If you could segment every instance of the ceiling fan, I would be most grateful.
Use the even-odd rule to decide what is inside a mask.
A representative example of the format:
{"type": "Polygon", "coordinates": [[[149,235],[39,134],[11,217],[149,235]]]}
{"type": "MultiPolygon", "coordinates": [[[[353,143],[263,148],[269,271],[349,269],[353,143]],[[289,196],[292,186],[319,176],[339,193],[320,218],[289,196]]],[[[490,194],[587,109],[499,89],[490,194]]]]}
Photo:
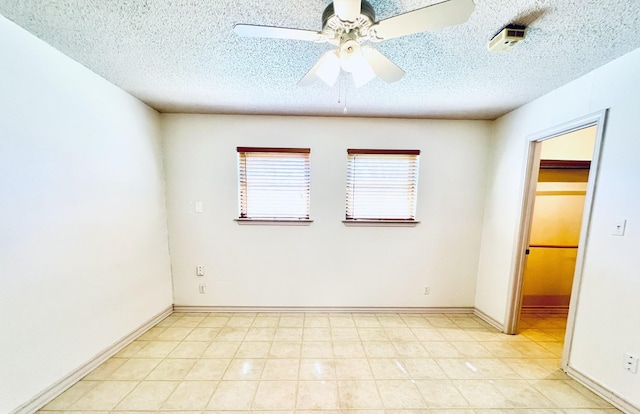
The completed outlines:
{"type": "Polygon", "coordinates": [[[438,29],[463,23],[468,20],[475,7],[473,0],[449,0],[392,17],[376,22],[374,8],[365,0],[335,0],[324,9],[322,17],[322,31],[317,31],[280,27],[244,24],[236,24],[233,31],[238,35],[244,37],[272,38],[311,41],[319,43],[326,42],[336,45],[337,49],[326,52],[303,78],[297,84],[306,87],[319,79],[331,86],[334,86],[341,69],[351,73],[356,86],[364,85],[376,76],[389,83],[397,81],[403,77],[405,72],[385,56],[370,45],[361,45],[365,41],[378,42],[416,33],[438,29]]]}

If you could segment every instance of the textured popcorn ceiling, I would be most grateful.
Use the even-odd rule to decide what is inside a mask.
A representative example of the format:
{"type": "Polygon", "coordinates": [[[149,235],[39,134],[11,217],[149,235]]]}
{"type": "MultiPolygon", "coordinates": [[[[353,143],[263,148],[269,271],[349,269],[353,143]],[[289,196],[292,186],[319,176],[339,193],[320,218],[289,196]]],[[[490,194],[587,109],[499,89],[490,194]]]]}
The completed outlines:
{"type": "MultiPolygon", "coordinates": [[[[322,13],[329,0],[234,1],[230,0],[0,0],[0,13],[77,61],[162,112],[248,113],[275,114],[342,115],[345,102],[348,116],[377,116],[443,118],[493,119],[602,65],[640,46],[640,0],[475,0],[476,9],[468,22],[456,27],[404,37],[373,45],[407,72],[398,83],[386,84],[379,78],[360,88],[355,88],[348,76],[343,75],[333,88],[321,83],[302,88],[295,85],[331,45],[288,40],[240,38],[231,31],[235,23],[261,24],[320,30],[322,13]],[[510,23],[530,24],[526,40],[507,53],[489,53],[486,48],[487,41],[502,27],[510,23]]],[[[438,2],[433,0],[370,0],[378,20],[438,2]]]]}

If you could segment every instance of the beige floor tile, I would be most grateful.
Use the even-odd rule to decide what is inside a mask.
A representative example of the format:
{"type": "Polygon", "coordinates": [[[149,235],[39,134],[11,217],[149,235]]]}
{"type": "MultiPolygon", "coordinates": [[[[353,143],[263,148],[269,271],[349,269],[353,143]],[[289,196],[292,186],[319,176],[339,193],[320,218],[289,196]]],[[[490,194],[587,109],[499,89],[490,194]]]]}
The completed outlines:
{"type": "Polygon", "coordinates": [[[102,381],[88,392],[69,408],[74,411],[83,410],[111,410],[139,383],[136,381],[102,381]]]}
{"type": "Polygon", "coordinates": [[[252,326],[253,323],[257,315],[241,314],[234,314],[228,321],[226,325],[227,327],[246,328],[252,326]]]}
{"type": "Polygon", "coordinates": [[[113,409],[112,414],[322,414],[618,414],[617,410],[561,371],[559,364],[566,318],[553,315],[523,315],[520,335],[503,335],[472,314],[274,313],[219,313],[174,313],[131,343],[41,410],[40,414],[105,414],[113,409]]]}
{"type": "Polygon", "coordinates": [[[235,355],[236,358],[267,358],[271,346],[271,342],[243,342],[238,349],[235,355]]]}
{"type": "Polygon", "coordinates": [[[162,408],[168,410],[201,410],[205,408],[218,383],[215,381],[184,381],[179,383],[174,391],[163,404],[162,408]]]}
{"type": "Polygon", "coordinates": [[[242,341],[246,335],[249,329],[242,327],[232,327],[226,326],[221,328],[216,337],[216,342],[231,342],[242,341]]]}
{"type": "Polygon", "coordinates": [[[274,328],[278,326],[280,317],[279,315],[274,315],[268,314],[270,315],[257,315],[252,324],[252,327],[267,328],[274,328]]]}
{"type": "Polygon", "coordinates": [[[340,408],[344,410],[371,409],[378,409],[383,408],[383,406],[378,389],[374,381],[352,380],[338,380],[339,400],[340,408]]]}
{"type": "Polygon", "coordinates": [[[444,379],[448,378],[447,374],[443,371],[434,359],[426,358],[407,358],[402,361],[409,374],[410,378],[417,379],[444,379]]]}
{"type": "Polygon", "coordinates": [[[199,323],[198,327],[217,327],[221,328],[225,326],[229,319],[229,317],[227,316],[209,316],[199,323]]]}
{"type": "Polygon", "coordinates": [[[186,380],[216,380],[221,379],[223,375],[230,363],[231,359],[198,359],[184,378],[186,380]]]}
{"type": "Polygon", "coordinates": [[[329,410],[339,409],[337,382],[335,381],[300,381],[298,386],[296,409],[329,410]]]}
{"type": "Polygon", "coordinates": [[[529,358],[558,358],[555,354],[548,350],[533,342],[515,342],[514,347],[520,352],[525,355],[529,358]]]}
{"type": "Polygon", "coordinates": [[[432,357],[437,358],[462,358],[463,356],[451,343],[447,342],[422,342],[422,344],[432,357]]]}
{"type": "Polygon", "coordinates": [[[181,327],[194,328],[198,326],[201,322],[205,320],[206,316],[202,314],[198,315],[186,315],[176,321],[171,327],[181,327]]]}
{"type": "Polygon", "coordinates": [[[258,386],[251,408],[254,410],[279,410],[294,409],[296,404],[297,385],[297,381],[261,381],[258,386]]]}
{"type": "Polygon", "coordinates": [[[335,363],[333,359],[301,359],[300,362],[298,378],[301,380],[329,380],[337,378],[336,373],[335,363]]]}
{"type": "Polygon", "coordinates": [[[301,352],[302,344],[297,342],[272,342],[268,354],[268,358],[300,358],[301,352]]]}
{"type": "Polygon", "coordinates": [[[450,379],[521,379],[522,377],[515,371],[498,359],[436,359],[438,364],[450,379]]]}
{"type": "Polygon", "coordinates": [[[353,320],[356,327],[361,328],[377,328],[382,327],[377,317],[373,314],[369,315],[354,315],[353,320]]]}
{"type": "Polygon", "coordinates": [[[489,358],[494,356],[492,352],[485,347],[481,343],[475,342],[450,342],[451,345],[458,350],[463,357],[476,358],[489,358]]]}
{"type": "Polygon", "coordinates": [[[147,342],[136,340],[125,347],[113,356],[116,358],[131,358],[147,345],[149,344],[147,342]]]}
{"type": "Polygon", "coordinates": [[[429,327],[431,326],[425,318],[420,315],[400,315],[406,326],[411,327],[424,328],[429,327]]]}
{"type": "Polygon", "coordinates": [[[362,341],[390,341],[390,340],[385,331],[383,327],[359,327],[357,328],[359,336],[362,341]]]}
{"type": "Polygon", "coordinates": [[[202,342],[182,342],[177,345],[171,352],[166,358],[200,358],[211,342],[209,341],[204,341],[202,342]]]}
{"type": "Polygon", "coordinates": [[[333,352],[335,358],[365,358],[366,356],[363,348],[361,342],[333,342],[333,352]]]}
{"type": "Polygon", "coordinates": [[[301,350],[301,358],[334,358],[333,347],[332,342],[303,342],[301,350]]]}
{"type": "Polygon", "coordinates": [[[334,328],[345,327],[355,327],[355,323],[353,317],[353,315],[349,314],[330,314],[329,317],[330,322],[330,326],[334,328]]]}
{"type": "Polygon", "coordinates": [[[437,328],[417,328],[413,327],[415,328],[411,328],[412,331],[417,340],[424,342],[447,341],[437,328]]]}
{"type": "Polygon", "coordinates": [[[454,384],[469,403],[471,407],[480,408],[513,408],[513,404],[492,384],[488,381],[480,380],[453,380],[454,384]]]}
{"type": "Polygon", "coordinates": [[[302,340],[306,342],[325,341],[331,340],[332,336],[331,335],[331,328],[325,327],[305,327],[303,331],[303,338],[302,340]]]}
{"type": "Polygon", "coordinates": [[[309,314],[305,315],[304,326],[306,328],[326,328],[330,327],[329,317],[326,315],[318,315],[309,314]]]}
{"type": "Polygon", "coordinates": [[[168,341],[180,341],[184,339],[194,328],[178,327],[170,327],[166,329],[155,338],[155,340],[168,341]]]}
{"type": "Polygon", "coordinates": [[[464,398],[452,381],[448,380],[416,380],[416,385],[425,402],[429,408],[451,408],[468,407],[469,405],[468,401],[464,398]]]}
{"type": "Polygon", "coordinates": [[[407,327],[404,321],[399,315],[395,314],[381,314],[377,316],[378,320],[383,327],[388,327],[392,328],[401,327],[407,327]]]}
{"type": "Polygon", "coordinates": [[[237,351],[241,344],[241,342],[220,342],[216,341],[211,344],[203,353],[201,356],[203,358],[230,358],[234,357],[237,351]]]}
{"type": "Polygon", "coordinates": [[[394,342],[393,345],[395,349],[398,356],[406,358],[427,358],[431,356],[431,355],[423,345],[419,342],[394,342]]]}
{"type": "Polygon", "coordinates": [[[222,328],[211,328],[199,327],[193,329],[184,339],[184,341],[210,341],[214,340],[220,332],[222,328]]]}
{"type": "Polygon", "coordinates": [[[354,327],[352,328],[330,328],[331,332],[331,339],[334,341],[346,342],[353,341],[360,341],[360,338],[358,334],[358,330],[354,327]]]}
{"type": "Polygon", "coordinates": [[[411,328],[405,327],[385,327],[385,332],[391,341],[405,342],[410,341],[417,341],[418,339],[414,334],[411,328]]]}
{"type": "Polygon", "coordinates": [[[148,380],[182,380],[193,367],[196,361],[195,359],[165,359],[158,364],[149,374],[145,379],[148,380]]]}
{"type": "Polygon", "coordinates": [[[44,406],[42,410],[64,410],[69,408],[76,402],[94,388],[101,383],[97,381],[82,380],[73,385],[53,400],[44,406]]]}
{"type": "Polygon", "coordinates": [[[337,379],[374,379],[367,359],[362,358],[360,359],[335,359],[336,375],[337,379]]]}
{"type": "Polygon", "coordinates": [[[142,381],[117,405],[116,410],[159,410],[164,402],[175,389],[180,382],[162,381],[142,381]]]}
{"type": "Polygon", "coordinates": [[[215,391],[207,406],[207,410],[249,410],[255,394],[258,385],[258,381],[221,381],[215,391]]]}
{"type": "Polygon", "coordinates": [[[394,409],[414,409],[427,408],[426,404],[422,398],[416,386],[415,381],[405,380],[381,380],[376,382],[381,398],[385,408],[394,409]]]}
{"type": "Polygon", "coordinates": [[[392,342],[369,342],[367,341],[362,343],[363,347],[365,351],[365,355],[369,358],[393,358],[399,356],[392,342]]]}
{"type": "Polygon", "coordinates": [[[298,378],[299,366],[299,358],[293,359],[266,359],[261,378],[263,380],[294,380],[298,378]]]}
{"type": "Polygon", "coordinates": [[[225,380],[258,380],[261,376],[264,367],[265,361],[264,359],[233,359],[230,363],[222,378],[225,380]]]}
{"type": "Polygon", "coordinates": [[[143,334],[136,340],[141,341],[152,341],[157,339],[159,335],[167,329],[167,327],[164,327],[156,326],[151,328],[143,334]]]}
{"type": "Polygon", "coordinates": [[[163,360],[157,359],[129,359],[123,364],[111,373],[110,379],[115,380],[142,380],[163,360]]]}
{"type": "Polygon", "coordinates": [[[554,404],[538,391],[531,386],[531,382],[526,380],[497,380],[492,383],[509,401],[514,407],[521,408],[553,408],[554,404]]]}
{"type": "Polygon", "coordinates": [[[155,342],[150,342],[143,348],[135,354],[134,358],[165,358],[172,351],[176,348],[179,342],[175,341],[153,341],[155,342]]]}
{"type": "Polygon", "coordinates": [[[111,378],[112,373],[122,366],[127,360],[122,358],[110,358],[95,369],[82,379],[87,380],[107,380],[111,378]]]}
{"type": "Polygon", "coordinates": [[[409,373],[404,364],[404,362],[398,359],[386,358],[378,358],[374,359],[369,359],[369,364],[372,372],[375,379],[405,379],[409,378],[409,373]]]}
{"type": "Polygon", "coordinates": [[[251,327],[248,331],[244,339],[246,341],[272,341],[275,335],[276,329],[275,327],[251,327]]]}
{"type": "Polygon", "coordinates": [[[437,328],[438,333],[448,341],[452,342],[456,342],[475,341],[473,337],[467,333],[465,329],[459,328],[437,328]]]}
{"type": "Polygon", "coordinates": [[[531,386],[541,393],[554,404],[557,408],[609,408],[610,405],[592,393],[583,393],[568,384],[572,380],[535,380],[530,382],[531,386]]]}
{"type": "Polygon", "coordinates": [[[284,327],[278,327],[274,337],[274,341],[293,342],[302,341],[303,333],[303,328],[299,327],[300,328],[284,327]]]}
{"type": "Polygon", "coordinates": [[[305,318],[304,314],[288,314],[284,315],[281,315],[278,326],[281,327],[294,327],[299,328],[304,326],[304,322],[305,318]]]}

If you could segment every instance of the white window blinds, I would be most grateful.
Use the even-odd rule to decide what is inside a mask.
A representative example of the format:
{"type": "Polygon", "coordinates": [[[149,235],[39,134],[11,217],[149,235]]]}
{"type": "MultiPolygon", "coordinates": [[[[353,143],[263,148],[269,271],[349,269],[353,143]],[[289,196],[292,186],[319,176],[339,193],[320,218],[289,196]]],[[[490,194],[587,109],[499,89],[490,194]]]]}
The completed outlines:
{"type": "Polygon", "coordinates": [[[384,150],[348,149],[348,164],[346,200],[346,220],[383,220],[414,221],[416,208],[419,150],[384,150]]]}
{"type": "Polygon", "coordinates": [[[240,218],[249,219],[276,220],[284,220],[309,219],[310,215],[310,148],[272,148],[238,147],[238,166],[240,218]]]}

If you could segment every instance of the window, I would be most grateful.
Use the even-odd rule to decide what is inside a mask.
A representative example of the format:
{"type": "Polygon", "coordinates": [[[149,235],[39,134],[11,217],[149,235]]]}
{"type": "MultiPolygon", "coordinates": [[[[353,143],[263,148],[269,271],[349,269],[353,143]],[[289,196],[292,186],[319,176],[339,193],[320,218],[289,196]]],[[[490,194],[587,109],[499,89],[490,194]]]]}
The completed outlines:
{"type": "Polygon", "coordinates": [[[281,221],[294,220],[309,220],[310,216],[310,148],[272,148],[238,147],[238,167],[240,219],[281,221]]]}
{"type": "Polygon", "coordinates": [[[348,149],[348,161],[346,205],[346,221],[396,221],[415,222],[419,150],[390,150],[348,149]]]}

